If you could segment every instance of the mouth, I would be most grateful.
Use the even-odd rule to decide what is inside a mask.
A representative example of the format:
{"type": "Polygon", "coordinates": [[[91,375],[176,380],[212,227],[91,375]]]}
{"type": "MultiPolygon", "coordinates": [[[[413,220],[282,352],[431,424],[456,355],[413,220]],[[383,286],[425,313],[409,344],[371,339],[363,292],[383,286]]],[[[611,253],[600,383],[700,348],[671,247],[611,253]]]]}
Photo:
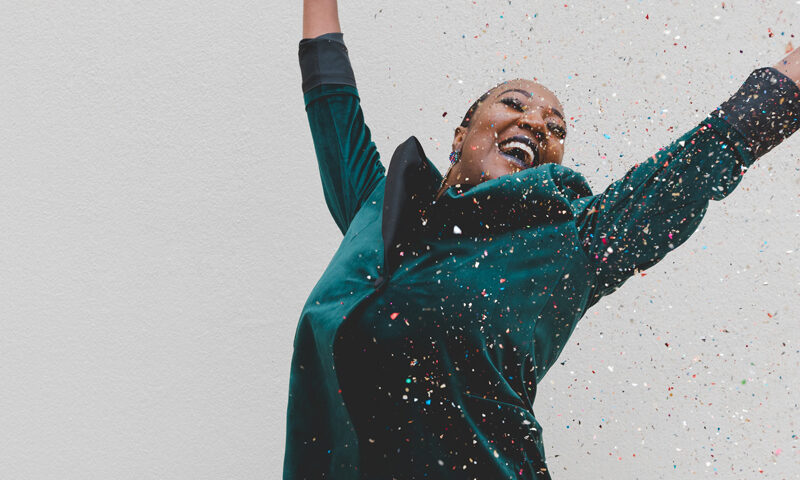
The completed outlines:
{"type": "Polygon", "coordinates": [[[538,146],[527,136],[517,135],[504,140],[498,144],[498,149],[503,155],[511,160],[516,164],[524,168],[535,166],[538,160],[538,146]]]}

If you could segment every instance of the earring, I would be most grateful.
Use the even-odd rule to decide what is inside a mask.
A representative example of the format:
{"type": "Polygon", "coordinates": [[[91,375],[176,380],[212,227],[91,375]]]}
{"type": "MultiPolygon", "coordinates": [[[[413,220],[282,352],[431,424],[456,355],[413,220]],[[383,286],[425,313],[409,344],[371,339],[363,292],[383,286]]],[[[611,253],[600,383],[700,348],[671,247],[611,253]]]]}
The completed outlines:
{"type": "MultiPolygon", "coordinates": [[[[443,177],[441,183],[439,187],[440,192],[444,186],[454,165],[459,159],[460,155],[460,151],[452,151],[449,157],[450,162],[450,166],[449,166],[447,171],[443,177]]],[[[438,193],[437,196],[438,198],[438,193]]]]}

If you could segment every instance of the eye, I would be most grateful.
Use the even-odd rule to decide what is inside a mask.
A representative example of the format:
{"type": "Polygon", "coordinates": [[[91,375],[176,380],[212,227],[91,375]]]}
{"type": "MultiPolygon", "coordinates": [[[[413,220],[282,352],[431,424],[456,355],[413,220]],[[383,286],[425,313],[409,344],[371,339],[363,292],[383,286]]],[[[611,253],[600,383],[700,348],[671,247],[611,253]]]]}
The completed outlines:
{"type": "Polygon", "coordinates": [[[518,100],[514,98],[507,97],[502,99],[501,102],[521,112],[525,110],[525,108],[523,104],[518,100]]]}
{"type": "Polygon", "coordinates": [[[558,137],[563,138],[566,136],[566,132],[564,128],[562,128],[559,124],[553,123],[551,123],[550,126],[556,134],[558,137]]]}

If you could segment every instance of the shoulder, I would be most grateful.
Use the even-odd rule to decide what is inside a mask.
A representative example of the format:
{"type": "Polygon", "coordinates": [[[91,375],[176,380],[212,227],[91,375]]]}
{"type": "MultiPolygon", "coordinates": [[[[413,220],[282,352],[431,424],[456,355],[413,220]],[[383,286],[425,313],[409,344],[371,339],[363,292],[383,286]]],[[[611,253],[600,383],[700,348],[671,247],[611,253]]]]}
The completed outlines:
{"type": "Polygon", "coordinates": [[[537,170],[541,169],[544,174],[552,180],[554,186],[567,200],[572,201],[593,195],[591,188],[583,174],[564,165],[550,163],[537,167],[537,170]]]}

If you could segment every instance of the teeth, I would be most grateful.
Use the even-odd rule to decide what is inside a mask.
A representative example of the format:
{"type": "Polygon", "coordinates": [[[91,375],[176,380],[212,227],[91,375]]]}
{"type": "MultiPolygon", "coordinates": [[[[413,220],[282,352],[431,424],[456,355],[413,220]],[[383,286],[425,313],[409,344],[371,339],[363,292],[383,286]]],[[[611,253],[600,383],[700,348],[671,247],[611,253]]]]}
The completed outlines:
{"type": "Polygon", "coordinates": [[[517,141],[511,141],[499,146],[499,147],[502,152],[507,153],[514,148],[517,148],[525,152],[527,156],[527,160],[529,163],[533,161],[534,157],[534,153],[532,149],[527,145],[521,142],[517,141]]]}

